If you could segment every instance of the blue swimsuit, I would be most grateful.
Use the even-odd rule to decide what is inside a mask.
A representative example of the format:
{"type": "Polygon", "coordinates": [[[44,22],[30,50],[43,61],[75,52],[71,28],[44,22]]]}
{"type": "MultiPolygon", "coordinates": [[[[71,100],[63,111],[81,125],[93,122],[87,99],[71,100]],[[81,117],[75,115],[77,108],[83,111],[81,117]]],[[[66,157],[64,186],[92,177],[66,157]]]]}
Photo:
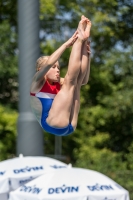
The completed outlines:
{"type": "Polygon", "coordinates": [[[67,127],[61,128],[53,127],[49,125],[46,121],[46,120],[48,116],[50,108],[51,110],[52,103],[54,99],[54,98],[59,91],[60,89],[60,84],[58,83],[54,83],[54,85],[49,84],[49,83],[50,82],[46,81],[41,90],[37,93],[30,93],[31,96],[35,96],[41,101],[42,107],[41,125],[45,131],[55,135],[61,136],[65,136],[71,134],[74,130],[71,124],[70,123],[67,127]]]}

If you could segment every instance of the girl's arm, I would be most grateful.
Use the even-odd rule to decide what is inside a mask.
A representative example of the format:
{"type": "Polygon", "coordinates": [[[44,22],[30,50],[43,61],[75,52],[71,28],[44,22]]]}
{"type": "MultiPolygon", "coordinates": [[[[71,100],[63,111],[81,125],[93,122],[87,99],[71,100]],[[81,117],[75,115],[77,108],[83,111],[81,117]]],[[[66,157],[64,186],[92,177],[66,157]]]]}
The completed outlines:
{"type": "Polygon", "coordinates": [[[68,48],[73,45],[77,38],[77,30],[70,39],[63,44],[50,56],[49,56],[47,61],[44,61],[44,63],[41,63],[40,69],[35,75],[34,79],[35,81],[39,81],[43,79],[45,75],[48,71],[59,59],[63,53],[66,49],[67,48],[68,48]]]}

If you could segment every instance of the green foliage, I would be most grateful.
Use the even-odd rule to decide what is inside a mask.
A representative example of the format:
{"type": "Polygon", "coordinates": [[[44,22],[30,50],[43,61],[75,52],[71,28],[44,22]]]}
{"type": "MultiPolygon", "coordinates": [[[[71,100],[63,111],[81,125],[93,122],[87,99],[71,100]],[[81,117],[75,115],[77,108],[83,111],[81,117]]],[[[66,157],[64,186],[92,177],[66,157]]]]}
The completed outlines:
{"type": "Polygon", "coordinates": [[[4,160],[10,158],[16,154],[16,124],[17,116],[18,116],[17,112],[4,107],[1,104],[0,106],[0,138],[0,160],[4,160]]]}
{"type": "Polygon", "coordinates": [[[11,0],[13,1],[5,0],[0,0],[0,14],[1,12],[0,19],[0,25],[3,21],[8,20],[9,24],[15,28],[16,24],[17,24],[17,20],[16,16],[17,12],[17,0],[11,0]]]}
{"type": "Polygon", "coordinates": [[[105,133],[98,133],[94,136],[88,137],[88,139],[84,140],[84,145],[80,146],[80,148],[79,149],[75,149],[75,156],[77,157],[76,161],[76,165],[82,167],[92,169],[94,169],[103,173],[107,173],[109,170],[114,171],[118,169],[121,170],[125,168],[126,163],[122,162],[121,155],[118,153],[113,152],[109,149],[107,147],[107,143],[109,142],[110,138],[109,134],[105,133]]]}
{"type": "Polygon", "coordinates": [[[56,1],[54,0],[48,0],[50,1],[44,0],[40,0],[40,17],[42,21],[45,17],[45,21],[48,16],[50,17],[53,16],[54,17],[56,10],[56,1]]]}
{"type": "Polygon", "coordinates": [[[0,25],[0,31],[1,35],[0,40],[0,80],[0,100],[3,105],[5,105],[9,104],[11,107],[16,108],[17,108],[17,104],[16,103],[18,100],[18,95],[17,91],[18,87],[17,77],[18,71],[17,61],[16,48],[16,34],[12,28],[11,28],[9,23],[6,19],[6,21],[3,21],[0,25]]]}

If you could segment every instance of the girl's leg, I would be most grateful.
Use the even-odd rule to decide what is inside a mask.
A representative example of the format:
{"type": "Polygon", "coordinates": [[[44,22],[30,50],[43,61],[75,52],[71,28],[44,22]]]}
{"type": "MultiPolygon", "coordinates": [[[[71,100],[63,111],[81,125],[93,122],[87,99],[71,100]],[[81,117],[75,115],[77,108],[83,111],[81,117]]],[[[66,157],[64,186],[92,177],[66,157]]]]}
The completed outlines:
{"type": "Polygon", "coordinates": [[[70,120],[70,115],[73,102],[74,93],[76,84],[77,84],[77,78],[79,74],[81,65],[81,54],[83,41],[87,38],[86,37],[83,27],[85,20],[81,20],[79,23],[78,30],[78,38],[74,44],[72,48],[72,49],[69,61],[68,70],[64,80],[64,83],[60,91],[56,96],[54,100],[47,119],[47,123],[52,126],[57,127],[64,127],[68,125],[70,120]]]}
{"type": "Polygon", "coordinates": [[[87,46],[91,44],[86,41],[83,43],[82,52],[82,56],[81,69],[78,77],[77,86],[76,86],[74,95],[73,104],[71,112],[70,121],[71,123],[74,128],[75,129],[77,125],[79,111],[80,109],[80,93],[81,85],[86,84],[87,84],[89,78],[90,68],[90,46],[87,46]]]}
{"type": "MultiPolygon", "coordinates": [[[[91,58],[90,53],[91,55],[90,45],[90,41],[87,42],[86,40],[86,46],[83,47],[82,55],[82,59],[81,70],[82,68],[81,74],[83,70],[84,75],[83,75],[84,77],[82,83],[82,85],[84,85],[88,83],[90,71],[90,64],[91,58]],[[88,60],[87,58],[88,56],[88,60]],[[85,69],[87,70],[84,70],[85,69]]],[[[82,19],[86,19],[87,20],[87,24],[86,22],[84,29],[85,29],[85,32],[90,32],[90,29],[91,23],[88,18],[87,18],[84,16],[82,16],[82,19]]]]}
{"type": "Polygon", "coordinates": [[[82,60],[81,69],[84,64],[86,66],[86,70],[82,83],[82,85],[84,85],[88,83],[90,73],[90,69],[91,55],[90,46],[90,42],[87,42],[87,52],[84,54],[86,54],[86,58],[84,55],[82,58],[82,60]],[[88,55],[88,59],[87,57],[88,55]]]}

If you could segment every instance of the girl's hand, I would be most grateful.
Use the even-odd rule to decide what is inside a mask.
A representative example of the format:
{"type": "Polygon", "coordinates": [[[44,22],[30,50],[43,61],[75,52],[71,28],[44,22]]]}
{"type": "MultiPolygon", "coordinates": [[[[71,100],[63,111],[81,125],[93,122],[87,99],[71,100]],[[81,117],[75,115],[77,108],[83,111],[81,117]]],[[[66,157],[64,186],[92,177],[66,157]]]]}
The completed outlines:
{"type": "Polygon", "coordinates": [[[67,39],[69,40],[65,42],[66,48],[68,48],[72,46],[74,44],[78,37],[78,35],[77,37],[78,31],[75,31],[75,32],[70,39],[67,39]]]}

